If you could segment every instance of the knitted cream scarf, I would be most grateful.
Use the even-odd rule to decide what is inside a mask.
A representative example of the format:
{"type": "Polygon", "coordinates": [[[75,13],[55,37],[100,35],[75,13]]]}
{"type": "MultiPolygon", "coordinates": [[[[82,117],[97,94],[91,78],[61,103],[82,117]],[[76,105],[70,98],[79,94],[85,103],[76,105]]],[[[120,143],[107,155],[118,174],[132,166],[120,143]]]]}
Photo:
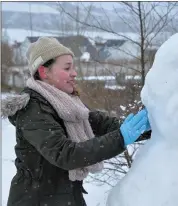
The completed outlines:
{"type": "MultiPolygon", "coordinates": [[[[67,132],[68,136],[71,140],[75,142],[79,142],[87,140],[93,138],[94,136],[92,129],[88,120],[89,116],[89,111],[77,96],[72,95],[68,95],[68,94],[46,83],[41,81],[35,80],[32,77],[27,80],[27,86],[32,89],[41,94],[53,107],[56,111],[60,118],[63,119],[67,132]]],[[[79,168],[74,170],[70,170],[69,173],[69,178],[71,181],[80,180],[80,181],[87,177],[87,176],[89,172],[93,173],[101,171],[103,168],[103,163],[101,162],[94,165],[88,166],[83,168],[79,168]]]]}

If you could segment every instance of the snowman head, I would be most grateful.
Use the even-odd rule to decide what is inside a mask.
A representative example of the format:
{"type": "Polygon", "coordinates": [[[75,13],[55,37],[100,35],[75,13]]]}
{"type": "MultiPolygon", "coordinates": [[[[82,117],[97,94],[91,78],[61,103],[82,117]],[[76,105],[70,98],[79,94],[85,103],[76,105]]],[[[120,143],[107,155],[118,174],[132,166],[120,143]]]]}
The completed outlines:
{"type": "Polygon", "coordinates": [[[171,137],[178,140],[178,135],[176,135],[176,131],[178,127],[178,48],[178,33],[176,33],[167,40],[158,50],[155,56],[155,59],[152,67],[148,73],[145,80],[145,84],[141,92],[141,98],[143,103],[147,109],[150,123],[152,128],[152,132],[162,134],[157,136],[162,136],[166,137],[170,139],[171,137]]]}

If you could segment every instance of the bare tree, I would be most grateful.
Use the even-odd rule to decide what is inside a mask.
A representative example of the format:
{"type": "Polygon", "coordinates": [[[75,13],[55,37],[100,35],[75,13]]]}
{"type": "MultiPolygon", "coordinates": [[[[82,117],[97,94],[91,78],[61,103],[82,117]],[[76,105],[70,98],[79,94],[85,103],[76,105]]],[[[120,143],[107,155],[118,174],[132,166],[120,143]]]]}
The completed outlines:
{"type": "Polygon", "coordinates": [[[31,2],[28,3],[29,9],[29,21],[30,25],[31,37],[33,36],[33,23],[32,19],[31,6],[31,2]]]}

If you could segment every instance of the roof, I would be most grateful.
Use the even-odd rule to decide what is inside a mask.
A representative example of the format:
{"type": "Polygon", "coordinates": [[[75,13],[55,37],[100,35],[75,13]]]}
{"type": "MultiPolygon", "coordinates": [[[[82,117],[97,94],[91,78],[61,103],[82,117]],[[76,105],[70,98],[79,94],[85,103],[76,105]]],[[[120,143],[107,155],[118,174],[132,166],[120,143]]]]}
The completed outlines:
{"type": "Polygon", "coordinates": [[[126,41],[127,40],[115,39],[110,39],[108,40],[104,43],[98,43],[97,41],[96,45],[97,47],[100,46],[101,48],[99,50],[97,55],[95,55],[95,59],[97,59],[99,61],[104,61],[111,55],[107,48],[115,47],[119,47],[123,45],[126,41]]]}
{"type": "Polygon", "coordinates": [[[38,35],[38,37],[36,36],[34,37],[27,37],[27,38],[31,44],[32,43],[33,43],[37,41],[39,37],[38,35]]]}
{"type": "Polygon", "coordinates": [[[14,48],[19,48],[20,47],[22,43],[20,42],[15,41],[13,45],[11,46],[14,48]]]}
{"type": "Polygon", "coordinates": [[[104,46],[106,44],[102,42],[95,42],[95,45],[98,46],[104,46]]]}
{"type": "Polygon", "coordinates": [[[123,45],[126,41],[127,40],[123,40],[109,39],[111,40],[107,40],[105,44],[108,48],[109,47],[119,46],[119,47],[123,45]]]}

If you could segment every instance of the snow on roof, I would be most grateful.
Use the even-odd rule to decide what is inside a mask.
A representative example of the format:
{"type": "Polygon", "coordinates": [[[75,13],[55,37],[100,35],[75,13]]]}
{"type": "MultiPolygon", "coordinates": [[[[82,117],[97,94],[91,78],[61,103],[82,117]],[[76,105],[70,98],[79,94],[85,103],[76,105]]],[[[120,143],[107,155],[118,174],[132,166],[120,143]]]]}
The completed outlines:
{"type": "MultiPolygon", "coordinates": [[[[80,33],[82,34],[81,35],[85,36],[91,40],[91,41],[98,42],[98,38],[99,39],[101,40],[99,41],[104,43],[108,40],[126,40],[131,39],[135,41],[139,41],[140,36],[139,35],[139,34],[131,32],[123,32],[125,33],[119,32],[115,34],[111,32],[101,31],[84,31],[80,33]]],[[[67,35],[77,35],[77,31],[67,31],[67,35]]],[[[59,34],[60,31],[58,30],[53,30],[50,32],[54,33],[59,34]]]]}
{"type": "Polygon", "coordinates": [[[124,33],[118,32],[118,34],[114,34],[109,32],[99,31],[87,31],[83,33],[85,34],[84,35],[87,37],[95,40],[96,39],[99,37],[102,37],[103,41],[102,39],[102,42],[106,42],[103,40],[113,40],[111,39],[118,40],[127,40],[127,38],[129,38],[135,41],[138,41],[139,39],[139,35],[135,33],[128,32],[124,33]]]}

